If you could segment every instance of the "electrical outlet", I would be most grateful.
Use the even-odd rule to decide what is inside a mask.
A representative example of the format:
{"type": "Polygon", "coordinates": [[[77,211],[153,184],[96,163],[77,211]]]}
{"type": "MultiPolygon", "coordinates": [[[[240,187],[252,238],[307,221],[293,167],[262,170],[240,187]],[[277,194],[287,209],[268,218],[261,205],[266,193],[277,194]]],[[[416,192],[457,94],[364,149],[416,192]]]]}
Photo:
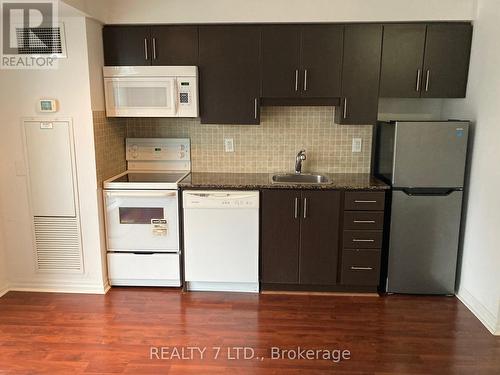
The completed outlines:
{"type": "Polygon", "coordinates": [[[352,138],[352,152],[354,153],[358,153],[362,151],[362,138],[352,138]]]}
{"type": "Polygon", "coordinates": [[[224,148],[225,152],[234,152],[234,142],[233,138],[224,138],[224,148]]]}

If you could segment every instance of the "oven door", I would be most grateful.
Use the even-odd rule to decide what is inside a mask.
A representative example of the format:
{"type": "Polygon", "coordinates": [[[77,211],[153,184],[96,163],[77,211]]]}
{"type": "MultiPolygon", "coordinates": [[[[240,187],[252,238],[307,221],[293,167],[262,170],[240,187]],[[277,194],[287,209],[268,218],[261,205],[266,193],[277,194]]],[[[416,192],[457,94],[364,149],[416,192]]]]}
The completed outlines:
{"type": "Polygon", "coordinates": [[[179,252],[178,205],[178,195],[176,190],[106,190],[104,194],[106,217],[107,251],[120,252],[179,252]]]}
{"type": "Polygon", "coordinates": [[[116,78],[104,78],[105,91],[106,113],[107,117],[172,117],[176,116],[177,110],[177,83],[174,77],[120,77],[116,78]]]}

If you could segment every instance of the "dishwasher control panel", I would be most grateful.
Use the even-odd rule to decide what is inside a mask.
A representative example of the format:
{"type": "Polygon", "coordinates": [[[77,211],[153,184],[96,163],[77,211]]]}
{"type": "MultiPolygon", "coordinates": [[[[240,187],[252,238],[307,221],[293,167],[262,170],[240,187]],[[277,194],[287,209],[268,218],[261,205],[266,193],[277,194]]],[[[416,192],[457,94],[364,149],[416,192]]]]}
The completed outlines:
{"type": "Polygon", "coordinates": [[[203,209],[208,208],[231,209],[248,209],[259,208],[259,191],[219,191],[215,190],[211,191],[189,191],[187,190],[183,192],[183,205],[185,209],[192,209],[196,208],[203,209]]]}

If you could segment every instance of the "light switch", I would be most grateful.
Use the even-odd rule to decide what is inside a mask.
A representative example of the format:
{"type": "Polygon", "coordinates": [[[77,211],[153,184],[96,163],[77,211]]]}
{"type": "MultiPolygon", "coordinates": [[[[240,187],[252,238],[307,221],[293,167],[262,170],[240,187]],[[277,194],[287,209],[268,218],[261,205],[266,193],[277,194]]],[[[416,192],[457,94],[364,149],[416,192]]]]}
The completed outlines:
{"type": "Polygon", "coordinates": [[[352,152],[354,153],[358,153],[362,151],[362,138],[354,137],[356,138],[352,138],[352,152]]]}
{"type": "Polygon", "coordinates": [[[234,152],[234,142],[233,138],[224,138],[224,148],[225,152],[234,152]]]}
{"type": "Polygon", "coordinates": [[[26,176],[27,173],[24,161],[15,161],[15,170],[16,176],[26,176]]]}

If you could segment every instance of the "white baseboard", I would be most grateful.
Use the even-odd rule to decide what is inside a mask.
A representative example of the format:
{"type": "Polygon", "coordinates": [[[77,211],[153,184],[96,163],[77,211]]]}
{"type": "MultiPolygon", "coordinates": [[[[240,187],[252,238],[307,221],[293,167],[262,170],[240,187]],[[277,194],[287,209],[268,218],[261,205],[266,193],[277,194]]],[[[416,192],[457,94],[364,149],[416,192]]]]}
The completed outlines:
{"type": "Polygon", "coordinates": [[[89,284],[67,283],[33,283],[15,282],[11,282],[8,289],[10,291],[42,292],[69,293],[96,294],[106,294],[109,289],[109,284],[106,282],[104,285],[100,284],[89,284]]]}
{"type": "Polygon", "coordinates": [[[478,300],[468,291],[461,287],[456,295],[459,300],[473,313],[490,332],[494,335],[500,335],[500,318],[490,311],[478,300]]]}
{"type": "Polygon", "coordinates": [[[9,290],[9,288],[7,284],[5,284],[0,286],[0,297],[1,297],[6,294],[9,290]]]}

